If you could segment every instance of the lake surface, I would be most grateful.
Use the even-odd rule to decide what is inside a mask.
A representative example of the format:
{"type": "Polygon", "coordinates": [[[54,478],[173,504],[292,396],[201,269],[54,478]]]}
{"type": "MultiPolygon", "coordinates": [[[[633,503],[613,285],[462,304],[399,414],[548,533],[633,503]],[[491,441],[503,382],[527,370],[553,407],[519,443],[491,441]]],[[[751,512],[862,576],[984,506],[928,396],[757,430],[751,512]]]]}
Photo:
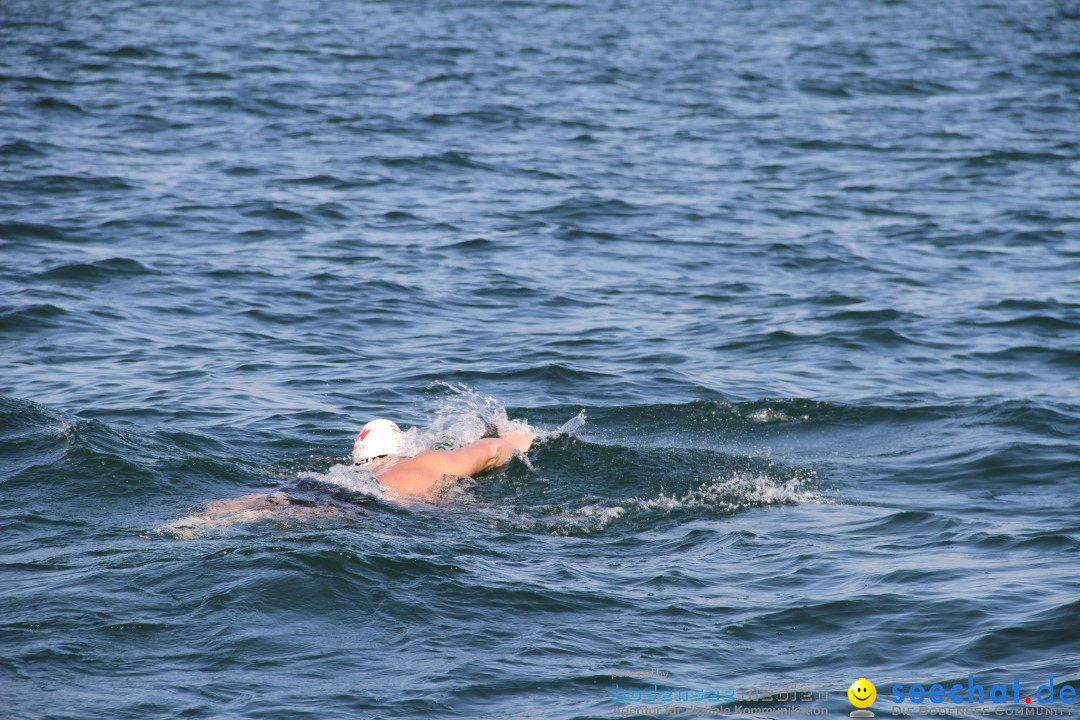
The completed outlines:
{"type": "MultiPolygon", "coordinates": [[[[1064,0],[1040,2],[598,0],[594,2],[4,1],[0,15],[0,679],[6,718],[608,718],[633,709],[667,713],[672,703],[646,703],[648,690],[790,687],[828,692],[807,706],[846,717],[848,685],[862,676],[878,685],[877,716],[890,715],[889,687],[962,683],[1080,684],[1080,4],[1064,0]],[[484,420],[525,419],[544,436],[525,462],[461,484],[435,502],[401,506],[346,464],[355,432],[371,417],[395,418],[421,447],[454,447],[479,436],[484,420]],[[176,529],[208,503],[270,488],[327,494],[313,508],[214,527],[176,529]],[[584,426],[556,431],[584,410],[584,426]]],[[[697,702],[694,706],[735,715],[775,704],[697,702]]]]}

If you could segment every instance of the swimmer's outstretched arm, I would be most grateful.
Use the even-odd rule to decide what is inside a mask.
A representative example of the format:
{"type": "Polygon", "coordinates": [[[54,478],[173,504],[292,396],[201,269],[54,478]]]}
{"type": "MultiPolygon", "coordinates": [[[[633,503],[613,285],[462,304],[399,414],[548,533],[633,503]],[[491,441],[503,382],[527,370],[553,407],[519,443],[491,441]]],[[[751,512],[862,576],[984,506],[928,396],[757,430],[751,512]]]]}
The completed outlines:
{"type": "Polygon", "coordinates": [[[480,439],[461,449],[449,451],[436,450],[426,451],[415,457],[398,464],[377,475],[380,483],[394,492],[403,495],[428,495],[444,477],[469,477],[493,470],[507,464],[518,453],[528,452],[536,436],[528,431],[509,431],[501,437],[480,439]]]}
{"type": "MultiPolygon", "coordinates": [[[[431,451],[440,454],[435,458],[436,462],[443,464],[447,469],[444,474],[463,476],[471,476],[492,470],[507,464],[519,452],[524,453],[529,450],[536,436],[532,433],[524,431],[511,431],[498,438],[489,438],[476,441],[464,448],[453,451],[431,451]]],[[[423,453],[418,459],[428,453],[423,453]]]]}

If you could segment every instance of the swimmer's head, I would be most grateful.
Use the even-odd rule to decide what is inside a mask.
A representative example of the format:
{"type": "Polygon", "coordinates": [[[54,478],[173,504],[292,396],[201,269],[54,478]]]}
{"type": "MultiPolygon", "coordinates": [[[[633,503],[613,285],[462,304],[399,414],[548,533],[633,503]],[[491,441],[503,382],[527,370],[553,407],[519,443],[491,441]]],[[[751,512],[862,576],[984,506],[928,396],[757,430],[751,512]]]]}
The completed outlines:
{"type": "Polygon", "coordinates": [[[369,422],[362,428],[355,441],[353,452],[353,460],[357,463],[365,463],[376,457],[400,454],[402,446],[403,433],[396,423],[385,419],[377,419],[369,422]]]}

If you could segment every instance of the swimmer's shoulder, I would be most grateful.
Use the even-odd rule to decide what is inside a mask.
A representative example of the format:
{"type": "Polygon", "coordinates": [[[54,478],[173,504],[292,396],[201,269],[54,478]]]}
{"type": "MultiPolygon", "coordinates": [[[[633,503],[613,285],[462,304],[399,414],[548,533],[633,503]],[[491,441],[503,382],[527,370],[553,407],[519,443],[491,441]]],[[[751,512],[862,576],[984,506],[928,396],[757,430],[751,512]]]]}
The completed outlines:
{"type": "Polygon", "coordinates": [[[415,457],[404,459],[376,474],[377,481],[386,488],[399,494],[416,495],[429,494],[436,485],[443,481],[445,475],[450,474],[445,472],[438,454],[445,451],[426,451],[415,457]]]}

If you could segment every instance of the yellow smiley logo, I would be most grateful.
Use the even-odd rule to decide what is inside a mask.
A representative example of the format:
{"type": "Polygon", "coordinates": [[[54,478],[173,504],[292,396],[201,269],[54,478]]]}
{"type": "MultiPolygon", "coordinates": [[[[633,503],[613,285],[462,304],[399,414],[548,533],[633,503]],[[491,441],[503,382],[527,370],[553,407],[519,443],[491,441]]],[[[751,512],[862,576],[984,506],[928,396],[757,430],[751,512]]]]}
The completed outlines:
{"type": "Polygon", "coordinates": [[[874,684],[864,678],[858,678],[848,689],[848,698],[853,705],[858,708],[865,708],[873,704],[876,698],[876,688],[874,684]]]}

